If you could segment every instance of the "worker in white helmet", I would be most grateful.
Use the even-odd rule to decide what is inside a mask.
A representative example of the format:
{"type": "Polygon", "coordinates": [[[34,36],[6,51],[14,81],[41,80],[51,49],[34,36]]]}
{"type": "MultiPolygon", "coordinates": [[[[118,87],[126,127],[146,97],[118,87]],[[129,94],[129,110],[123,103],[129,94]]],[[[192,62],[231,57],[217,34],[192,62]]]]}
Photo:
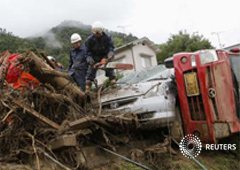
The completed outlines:
{"type": "Polygon", "coordinates": [[[56,69],[63,72],[64,70],[65,72],[63,65],[61,63],[57,62],[55,57],[51,56],[47,56],[48,60],[54,65],[56,69]]]}
{"type": "Polygon", "coordinates": [[[71,37],[71,44],[73,44],[73,48],[70,52],[70,56],[69,67],[68,71],[69,73],[73,78],[77,84],[82,90],[83,91],[85,91],[85,87],[86,77],[88,67],[86,55],[86,50],[85,45],[82,45],[82,39],[80,35],[76,33],[73,33],[71,37]]]}
{"type": "MultiPolygon", "coordinates": [[[[92,29],[93,35],[89,36],[85,44],[87,49],[87,56],[91,62],[89,64],[93,67],[89,67],[89,68],[86,79],[86,91],[89,91],[90,87],[96,76],[97,68],[95,68],[93,64],[101,62],[103,60],[107,60],[109,61],[113,59],[114,53],[114,44],[112,39],[109,35],[104,32],[104,28],[103,24],[99,21],[97,21],[92,24],[92,29]]],[[[112,86],[114,86],[116,81],[115,82],[115,78],[114,69],[106,70],[106,76],[109,77],[110,82],[112,86]]]]}

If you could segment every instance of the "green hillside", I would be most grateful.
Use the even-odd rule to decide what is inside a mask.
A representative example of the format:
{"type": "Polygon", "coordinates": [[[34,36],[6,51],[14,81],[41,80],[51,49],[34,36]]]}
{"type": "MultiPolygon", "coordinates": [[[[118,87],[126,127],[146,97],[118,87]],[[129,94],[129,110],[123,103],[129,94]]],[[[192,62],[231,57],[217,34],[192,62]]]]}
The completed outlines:
{"type": "MultiPolygon", "coordinates": [[[[44,51],[47,55],[51,55],[56,57],[58,61],[62,63],[66,67],[68,67],[69,53],[72,47],[70,40],[70,36],[74,33],[80,33],[84,43],[88,36],[92,34],[90,25],[84,25],[83,23],[75,21],[64,21],[57,26],[52,28],[47,32],[40,36],[32,37],[24,39],[13,35],[13,34],[8,32],[4,29],[0,29],[0,52],[8,50],[13,53],[18,53],[26,51],[30,49],[32,50],[34,49],[40,51],[44,51]]],[[[138,38],[130,34],[128,35],[121,33],[106,30],[112,37],[115,43],[115,47],[118,47],[124,44],[132,41],[138,38]]]]}
{"type": "Polygon", "coordinates": [[[32,49],[33,49],[35,45],[30,42],[30,40],[24,39],[18,37],[13,35],[13,33],[9,32],[5,29],[0,28],[0,53],[5,51],[8,50],[13,53],[21,53],[27,50],[32,49]]]}

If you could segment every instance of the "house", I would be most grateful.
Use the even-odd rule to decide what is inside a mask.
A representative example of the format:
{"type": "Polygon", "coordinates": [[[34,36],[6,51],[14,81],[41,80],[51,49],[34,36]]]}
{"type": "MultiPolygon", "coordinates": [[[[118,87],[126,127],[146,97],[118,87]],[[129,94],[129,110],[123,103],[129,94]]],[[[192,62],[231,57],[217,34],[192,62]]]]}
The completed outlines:
{"type": "MultiPolygon", "coordinates": [[[[145,69],[149,67],[157,65],[157,59],[156,54],[160,52],[160,49],[151,41],[148,38],[144,37],[143,38],[133,41],[115,49],[115,57],[114,62],[134,64],[133,65],[133,70],[115,70],[116,74],[125,75],[126,75],[131,72],[140,70],[145,69]]],[[[106,78],[105,76],[105,72],[101,70],[99,70],[97,74],[97,79],[99,84],[102,84],[106,78]]]]}
{"type": "Polygon", "coordinates": [[[240,43],[235,43],[237,44],[234,44],[230,46],[224,47],[224,51],[225,50],[229,51],[234,48],[239,48],[240,50],[240,43]]]}

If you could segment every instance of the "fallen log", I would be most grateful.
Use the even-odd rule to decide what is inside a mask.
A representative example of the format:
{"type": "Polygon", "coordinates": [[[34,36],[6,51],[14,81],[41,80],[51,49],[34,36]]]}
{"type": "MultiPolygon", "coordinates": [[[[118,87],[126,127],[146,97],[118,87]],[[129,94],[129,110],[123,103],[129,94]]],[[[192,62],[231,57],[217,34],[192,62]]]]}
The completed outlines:
{"type": "Polygon", "coordinates": [[[70,79],[72,79],[67,73],[61,72],[57,70],[53,69],[55,70],[48,70],[42,69],[44,75],[45,74],[49,74],[53,76],[56,76],[63,77],[69,80],[70,79]]]}
{"type": "Polygon", "coordinates": [[[41,82],[43,83],[47,83],[51,84],[54,88],[61,90],[64,90],[81,99],[82,99],[85,97],[85,93],[81,91],[82,90],[67,79],[63,77],[66,77],[66,74],[60,74],[62,73],[58,71],[53,69],[46,63],[36,55],[32,52],[31,51],[23,55],[22,59],[21,59],[23,63],[25,63],[29,66],[30,74],[31,74],[35,77],[41,82]],[[45,73],[47,72],[48,74],[45,73]],[[58,72],[57,74],[55,73],[58,72]]]}
{"type": "Polygon", "coordinates": [[[6,51],[1,58],[0,63],[0,81],[3,81],[4,79],[5,74],[6,76],[7,68],[7,62],[10,56],[11,55],[9,51],[6,51]]]}
{"type": "Polygon", "coordinates": [[[5,52],[2,54],[1,54],[0,58],[1,56],[0,61],[0,67],[4,61],[6,65],[6,63],[10,55],[10,53],[11,52],[7,51],[5,52]],[[6,58],[7,56],[7,60],[6,58]]]}

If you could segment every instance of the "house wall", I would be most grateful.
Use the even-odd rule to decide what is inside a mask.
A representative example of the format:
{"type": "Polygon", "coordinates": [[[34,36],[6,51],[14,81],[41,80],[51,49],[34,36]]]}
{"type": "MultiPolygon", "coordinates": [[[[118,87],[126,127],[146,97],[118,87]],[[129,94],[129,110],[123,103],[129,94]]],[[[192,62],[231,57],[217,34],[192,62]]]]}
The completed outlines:
{"type": "Polygon", "coordinates": [[[141,43],[133,47],[135,62],[137,72],[139,70],[145,69],[144,68],[142,62],[142,57],[149,57],[151,62],[151,66],[153,66],[157,65],[157,61],[155,52],[149,47],[146,45],[144,45],[141,43]]]}

